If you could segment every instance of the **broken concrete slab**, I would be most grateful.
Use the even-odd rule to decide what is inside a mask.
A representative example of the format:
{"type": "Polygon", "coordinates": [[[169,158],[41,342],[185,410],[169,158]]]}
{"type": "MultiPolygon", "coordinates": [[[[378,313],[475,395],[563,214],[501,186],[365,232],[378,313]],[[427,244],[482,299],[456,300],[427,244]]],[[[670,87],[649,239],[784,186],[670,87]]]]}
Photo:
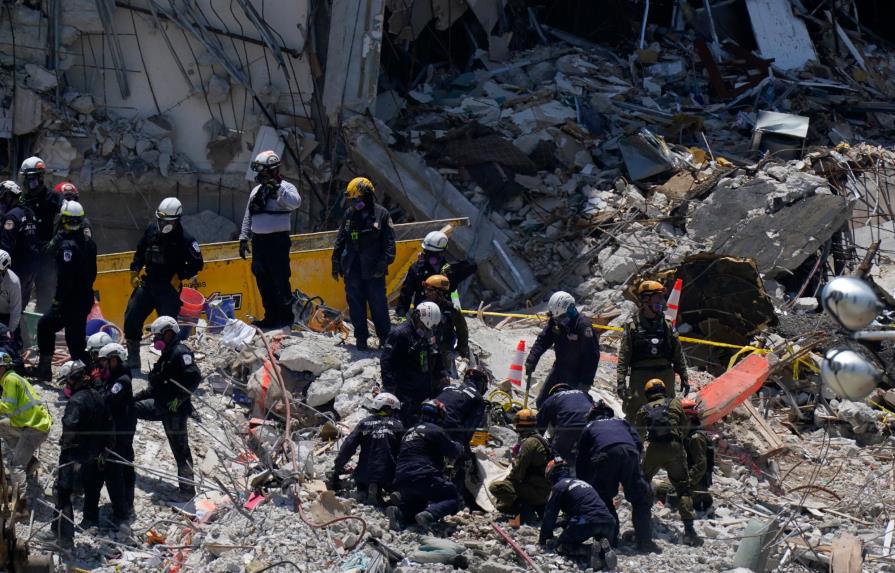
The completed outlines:
{"type": "MultiPolygon", "coordinates": [[[[237,225],[232,221],[209,210],[204,210],[198,213],[183,216],[182,223],[185,229],[201,244],[223,242],[233,240],[238,231],[237,225]]],[[[158,151],[151,150],[143,153],[155,153],[157,162],[158,151]]],[[[149,159],[143,159],[150,163],[149,159]]]]}
{"type": "Polygon", "coordinates": [[[818,58],[804,22],[794,15],[790,0],[745,0],[757,44],[763,58],[774,59],[773,66],[783,70],[801,69],[807,62],[818,58]]]}
{"type": "Polygon", "coordinates": [[[25,70],[27,74],[25,82],[28,87],[39,93],[47,93],[56,88],[58,84],[58,80],[56,74],[38,65],[30,63],[25,65],[25,70]]]}
{"type": "Polygon", "coordinates": [[[734,557],[734,567],[741,567],[756,572],[762,572],[767,571],[767,564],[771,551],[774,547],[773,541],[779,530],[779,523],[775,520],[766,523],[753,518],[747,524],[740,538],[741,540],[734,557]]]}
{"type": "Polygon", "coordinates": [[[31,133],[37,130],[40,126],[42,122],[42,103],[38,94],[32,90],[21,87],[15,90],[15,95],[13,103],[13,131],[14,135],[23,135],[31,133]]]}
{"type": "Polygon", "coordinates": [[[40,154],[41,158],[45,161],[47,169],[55,174],[63,177],[68,175],[70,165],[78,156],[78,151],[65,137],[61,136],[44,135],[39,138],[35,146],[35,151],[40,154]]]}

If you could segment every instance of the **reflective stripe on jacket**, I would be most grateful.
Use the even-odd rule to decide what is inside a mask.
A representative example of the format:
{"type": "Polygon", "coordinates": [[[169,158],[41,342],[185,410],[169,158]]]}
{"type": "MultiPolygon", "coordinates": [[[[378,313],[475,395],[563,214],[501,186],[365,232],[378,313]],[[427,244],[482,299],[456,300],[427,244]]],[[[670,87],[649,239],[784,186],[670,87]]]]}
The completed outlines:
{"type": "Polygon", "coordinates": [[[9,417],[12,427],[26,427],[48,433],[52,425],[52,419],[46,407],[40,399],[39,395],[29,382],[11,370],[6,372],[0,381],[2,388],[2,397],[0,397],[0,415],[9,417]]]}

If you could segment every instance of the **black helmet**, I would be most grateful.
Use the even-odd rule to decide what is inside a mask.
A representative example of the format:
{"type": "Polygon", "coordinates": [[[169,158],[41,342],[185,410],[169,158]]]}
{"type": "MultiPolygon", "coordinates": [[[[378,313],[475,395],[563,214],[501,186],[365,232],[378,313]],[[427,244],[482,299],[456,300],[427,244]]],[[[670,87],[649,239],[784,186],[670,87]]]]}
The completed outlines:
{"type": "Polygon", "coordinates": [[[488,388],[490,381],[490,375],[484,370],[475,366],[471,366],[464,372],[464,382],[473,384],[480,395],[484,395],[488,388]]]}
{"type": "Polygon", "coordinates": [[[556,393],[562,391],[567,391],[573,389],[570,385],[566,383],[560,383],[553,386],[550,390],[548,395],[551,396],[556,393]]]}
{"type": "Polygon", "coordinates": [[[591,420],[613,418],[615,414],[614,409],[603,400],[599,399],[594,405],[589,414],[588,419],[591,420]]]}
{"type": "Polygon", "coordinates": [[[435,399],[431,399],[423,402],[420,408],[420,417],[425,421],[430,421],[436,423],[441,423],[444,419],[446,414],[445,405],[439,400],[435,399]]]}

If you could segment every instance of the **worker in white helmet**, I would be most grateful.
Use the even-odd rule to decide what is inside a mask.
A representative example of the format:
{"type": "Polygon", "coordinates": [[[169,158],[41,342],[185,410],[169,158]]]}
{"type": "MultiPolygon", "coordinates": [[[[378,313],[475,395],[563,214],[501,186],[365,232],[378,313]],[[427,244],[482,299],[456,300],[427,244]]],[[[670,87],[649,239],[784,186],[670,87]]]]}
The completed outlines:
{"type": "MultiPolygon", "coordinates": [[[[20,168],[23,193],[21,204],[30,211],[34,218],[36,239],[35,247],[40,254],[38,258],[38,271],[35,276],[37,303],[36,311],[42,314],[48,312],[52,303],[57,280],[55,251],[45,249],[56,233],[56,220],[63,206],[63,196],[49,189],[45,183],[46,163],[39,157],[33,156],[24,160],[20,168]]],[[[11,252],[15,260],[16,254],[11,252]]],[[[28,299],[23,299],[27,305],[28,299]]]]}
{"type": "Polygon", "coordinates": [[[461,282],[476,272],[478,266],[475,262],[463,260],[459,261],[448,258],[447,250],[449,241],[447,235],[440,231],[432,231],[426,235],[422,242],[422,250],[417,260],[411,266],[404,280],[396,306],[395,315],[399,317],[406,317],[412,306],[418,305],[426,299],[426,295],[424,282],[432,275],[442,275],[448,278],[452,294],[456,292],[461,282]]]}

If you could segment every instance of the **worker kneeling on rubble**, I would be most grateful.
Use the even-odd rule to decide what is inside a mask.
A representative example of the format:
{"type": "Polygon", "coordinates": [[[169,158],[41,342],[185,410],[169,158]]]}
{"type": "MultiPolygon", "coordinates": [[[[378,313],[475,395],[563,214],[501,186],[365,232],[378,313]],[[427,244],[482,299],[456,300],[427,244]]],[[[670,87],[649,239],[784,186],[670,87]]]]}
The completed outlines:
{"type": "Polygon", "coordinates": [[[464,373],[463,382],[459,384],[452,384],[443,389],[435,399],[445,406],[445,419],[442,425],[454,441],[460,444],[463,451],[454,468],[453,481],[470,507],[474,507],[474,497],[466,488],[466,476],[471,473],[475,475],[475,459],[469,443],[475,432],[481,425],[484,417],[486,404],[483,396],[487,390],[491,379],[487,371],[471,365],[464,373]]]}
{"type": "Polygon", "coordinates": [[[616,570],[617,559],[609,540],[615,527],[615,521],[604,503],[592,486],[583,481],[571,478],[568,465],[562,458],[556,458],[547,463],[546,476],[553,485],[544,513],[539,539],[539,544],[549,547],[554,546],[557,553],[573,558],[584,559],[593,570],[616,570]],[[553,532],[558,525],[564,528],[558,539],[553,544],[553,532]],[[557,523],[561,511],[565,515],[562,523],[557,523]],[[594,540],[593,544],[583,544],[590,539],[594,540]]]}
{"type": "Polygon", "coordinates": [[[162,200],[156,211],[156,220],[147,227],[137,246],[130,267],[131,282],[133,290],[125,312],[124,331],[128,354],[128,367],[140,370],[140,343],[144,322],[154,310],[160,316],[178,317],[181,306],[180,294],[182,281],[192,279],[202,270],[204,263],[199,244],[181,225],[182,203],[172,196],[162,200]]]}
{"type": "Polygon", "coordinates": [[[262,301],[265,317],[253,323],[262,328],[277,328],[292,325],[293,321],[290,256],[291,240],[289,234],[291,227],[291,213],[301,205],[301,198],[295,186],[284,180],[280,172],[281,159],[275,152],[269,150],[259,153],[251,163],[258,184],[250,193],[239,237],[239,254],[244,260],[249,250],[249,242],[251,238],[252,269],[262,301]]]}
{"type": "MultiPolygon", "coordinates": [[[[689,423],[685,433],[683,444],[685,450],[693,508],[698,511],[706,511],[714,504],[710,490],[714,465],[714,447],[705,431],[701,427],[701,421],[696,401],[683,398],[681,402],[685,414],[689,423]]],[[[664,502],[670,489],[670,484],[666,482],[656,485],[656,498],[664,502]]]]}
{"type": "MultiPolygon", "coordinates": [[[[62,420],[62,430],[58,471],[55,487],[57,516],[50,531],[43,538],[48,541],[55,541],[62,550],[69,551],[74,548],[74,530],[72,498],[77,485],[84,485],[83,519],[79,526],[84,530],[99,526],[99,498],[104,479],[105,449],[114,444],[114,427],[112,419],[99,392],[92,387],[86,366],[82,361],[68,361],[60,370],[60,378],[72,394],[66,404],[62,420]]],[[[128,517],[115,515],[119,520],[128,517]]]]}
{"type": "Polygon", "coordinates": [[[660,378],[665,384],[666,396],[671,397],[675,396],[674,373],[680,375],[682,392],[685,396],[689,391],[687,365],[677,333],[672,324],[664,315],[666,289],[658,281],[643,281],[637,288],[641,311],[625,324],[619,350],[617,370],[617,392],[623,402],[626,418],[630,421],[635,420],[638,411],[645,403],[644,387],[648,380],[660,378]]]}
{"type": "Polygon", "coordinates": [[[571,388],[568,384],[561,383],[552,387],[550,394],[537,415],[538,427],[543,432],[552,427],[552,431],[550,443],[554,451],[570,464],[570,471],[574,468],[578,454],[578,445],[579,439],[587,423],[588,417],[593,407],[593,400],[589,395],[581,390],[571,388]]]}
{"type": "Polygon", "coordinates": [[[351,179],[346,189],[347,213],[338,231],[332,255],[332,275],[335,280],[344,275],[346,296],[357,348],[367,351],[369,334],[367,319],[367,305],[382,347],[391,329],[385,283],[388,267],[394,261],[396,254],[395,236],[389,211],[375,201],[375,190],[371,181],[363,177],[351,179]]]}
{"type": "Polygon", "coordinates": [[[11,462],[13,479],[19,484],[23,483],[26,475],[36,475],[38,460],[35,453],[47,438],[52,424],[52,419],[48,410],[41,400],[38,393],[29,382],[13,371],[15,365],[13,357],[5,351],[0,351],[0,385],[2,392],[0,399],[0,434],[5,446],[6,461],[11,462]]]}
{"type": "Polygon", "coordinates": [[[457,377],[456,360],[457,355],[465,359],[470,359],[469,334],[465,316],[454,305],[450,297],[450,281],[445,275],[432,275],[424,281],[426,300],[436,303],[441,311],[442,319],[436,330],[437,342],[441,353],[452,376],[457,377]]]}
{"type": "Polygon", "coordinates": [[[525,362],[525,370],[528,377],[532,375],[541,357],[548,349],[553,348],[555,353],[555,363],[537,396],[536,405],[540,408],[556,384],[565,383],[586,393],[590,390],[599,364],[599,352],[598,337],[589,319],[580,314],[571,295],[559,290],[551,296],[548,302],[548,322],[537,338],[525,362]]]}
{"type": "Polygon", "coordinates": [[[516,445],[513,449],[514,455],[510,471],[506,479],[493,482],[488,489],[495,499],[495,507],[502,513],[518,516],[520,523],[533,523],[538,515],[542,515],[550,493],[552,486],[545,473],[548,462],[552,459],[552,451],[546,439],[538,432],[536,414],[532,409],[522,409],[515,416],[515,427],[519,437],[516,445]]]}
{"type": "Polygon", "coordinates": [[[86,320],[95,302],[93,286],[97,273],[97,248],[90,233],[83,229],[84,209],[78,202],[70,201],[64,204],[61,214],[62,229],[57,239],[56,266],[57,283],[51,309],[38,320],[37,334],[39,353],[37,376],[39,380],[48,381],[52,378],[51,361],[55,351],[55,334],[64,328],[67,347],[72,360],[80,360],[86,364],[90,360],[86,350],[86,320]]]}
{"type": "Polygon", "coordinates": [[[648,443],[642,464],[645,479],[648,484],[660,469],[664,469],[679,498],[679,513],[684,524],[685,533],[682,540],[685,544],[695,546],[701,545],[702,541],[693,527],[694,514],[689,477],[683,445],[683,440],[688,424],[680,398],[667,397],[665,383],[659,379],[648,380],[645,388],[646,404],[641,407],[636,416],[637,426],[646,430],[648,443]]]}
{"type": "Polygon", "coordinates": [[[461,453],[461,446],[453,441],[440,425],[445,421],[445,406],[436,400],[426,400],[420,408],[420,423],[409,429],[403,437],[396,467],[395,484],[398,494],[398,505],[386,508],[390,527],[394,530],[400,529],[406,518],[413,518],[418,525],[427,528],[444,517],[460,510],[460,497],[456,486],[445,477],[445,460],[455,461],[461,453]]]}
{"type": "Polygon", "coordinates": [[[590,421],[584,430],[579,441],[576,475],[593,486],[614,518],[616,525],[611,541],[614,547],[618,543],[619,519],[613,502],[621,484],[625,497],[631,505],[635,537],[638,550],[646,552],[662,552],[652,539],[650,507],[651,499],[649,487],[643,475],[640,462],[643,445],[639,434],[627,421],[615,417],[614,409],[602,400],[598,400],[589,414],[590,421]]]}
{"type": "Polygon", "coordinates": [[[430,302],[424,302],[412,312],[411,319],[392,329],[387,339],[380,358],[382,385],[385,390],[397,396],[401,403],[401,420],[406,428],[416,423],[421,402],[437,395],[439,391],[449,383],[449,377],[443,359],[437,348],[436,336],[434,330],[441,322],[441,314],[437,304],[430,302]]]}
{"type": "Polygon", "coordinates": [[[401,288],[395,311],[396,317],[405,317],[413,306],[418,306],[426,297],[424,281],[432,275],[439,274],[446,276],[449,281],[452,295],[456,292],[461,282],[476,272],[477,266],[476,262],[451,260],[447,258],[448,237],[443,231],[432,231],[425,236],[422,242],[422,251],[417,260],[410,267],[401,288]]]}
{"type": "Polygon", "coordinates": [[[115,513],[127,516],[133,512],[135,479],[133,440],[136,427],[136,415],[133,402],[132,373],[126,364],[127,353],[124,347],[117,343],[111,342],[102,347],[98,352],[97,363],[98,368],[96,381],[115,425],[115,443],[112,449],[114,453],[107,461],[106,484],[114,505],[116,501],[113,491],[121,495],[121,502],[115,513]]]}
{"type": "Polygon", "coordinates": [[[187,420],[192,411],[191,397],[201,381],[201,374],[191,350],[182,342],[178,340],[180,330],[175,318],[162,315],[151,324],[150,329],[153,339],[153,346],[162,353],[148,375],[149,387],[134,396],[136,417],[141,420],[161,421],[177,466],[180,493],[185,498],[191,498],[195,493],[193,477],[193,460],[189,443],[187,420]]]}
{"type": "Polygon", "coordinates": [[[344,441],[335,460],[328,482],[329,488],[336,491],[339,487],[339,476],[345,472],[348,463],[359,447],[360,451],[357,465],[352,473],[358,492],[366,497],[367,504],[381,505],[383,493],[392,491],[398,454],[405,429],[397,417],[402,403],[392,394],[382,391],[373,398],[371,409],[374,413],[359,423],[344,441]]]}

